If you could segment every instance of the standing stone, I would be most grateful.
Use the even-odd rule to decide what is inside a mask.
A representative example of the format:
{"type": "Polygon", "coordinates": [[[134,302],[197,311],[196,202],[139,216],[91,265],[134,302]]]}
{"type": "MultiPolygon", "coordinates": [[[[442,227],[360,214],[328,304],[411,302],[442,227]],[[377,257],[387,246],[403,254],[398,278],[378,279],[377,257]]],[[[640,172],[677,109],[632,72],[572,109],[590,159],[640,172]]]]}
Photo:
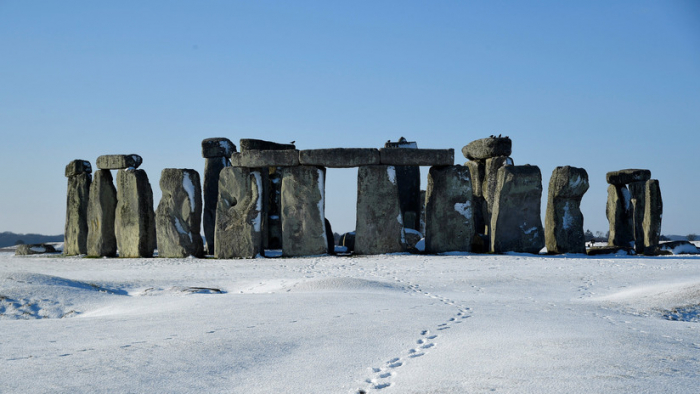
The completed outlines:
{"type": "Polygon", "coordinates": [[[484,222],[487,227],[485,234],[490,234],[489,228],[497,189],[499,169],[507,165],[511,166],[514,164],[512,159],[510,157],[502,156],[492,157],[485,160],[484,171],[484,180],[481,189],[485,203],[482,207],[482,213],[484,218],[484,222]]]}
{"type": "Polygon", "coordinates": [[[153,195],[151,186],[146,171],[139,169],[117,170],[117,204],[115,220],[115,231],[118,249],[120,257],[152,257],[156,246],[155,214],[153,208],[153,195]]]}
{"type": "Polygon", "coordinates": [[[646,182],[645,193],[645,212],[643,221],[644,235],[644,254],[654,254],[659,244],[659,239],[661,232],[661,226],[663,210],[663,204],[658,180],[652,179],[646,182]]]}
{"type": "Polygon", "coordinates": [[[484,198],[482,189],[485,179],[485,163],[482,161],[469,161],[464,164],[469,169],[472,187],[473,202],[472,207],[474,214],[474,218],[475,232],[478,234],[486,234],[486,228],[490,223],[490,221],[485,220],[486,202],[484,198]]]}
{"type": "Polygon", "coordinates": [[[74,255],[87,254],[88,222],[88,215],[89,193],[92,177],[91,173],[92,169],[90,163],[84,160],[74,160],[66,166],[65,173],[68,178],[67,193],[66,217],[63,254],[68,255],[74,255]]]}
{"type": "Polygon", "coordinates": [[[641,255],[644,251],[644,230],[643,223],[645,212],[645,203],[646,185],[647,181],[635,181],[637,182],[632,182],[627,186],[630,193],[633,227],[633,234],[635,242],[634,247],[636,253],[641,255]]]}
{"type": "Polygon", "coordinates": [[[335,235],[333,232],[332,227],[330,222],[326,217],[324,220],[328,249],[328,254],[333,255],[335,255],[335,235]]]}
{"type": "MultiPolygon", "coordinates": [[[[396,178],[399,190],[399,201],[401,209],[403,223],[405,227],[417,230],[420,230],[420,216],[419,216],[421,204],[420,197],[420,168],[417,166],[411,166],[395,165],[396,178]]],[[[398,142],[387,141],[384,148],[418,149],[416,142],[409,142],[402,136],[398,142]]]]}
{"type": "Polygon", "coordinates": [[[546,246],[549,253],[586,253],[583,223],[584,219],[580,207],[581,199],[589,187],[588,175],[585,169],[567,166],[555,168],[551,177],[548,190],[548,202],[545,220],[545,236],[546,246]]]}
{"type": "Polygon", "coordinates": [[[117,193],[110,170],[103,169],[95,172],[93,181],[90,190],[90,198],[88,208],[88,224],[87,255],[95,257],[101,256],[114,257],[117,255],[117,244],[115,232],[115,218],[117,203],[117,193]]]}
{"type": "Polygon", "coordinates": [[[425,251],[429,253],[439,253],[451,251],[459,251],[470,252],[475,229],[473,215],[472,185],[469,168],[461,166],[449,166],[445,167],[431,167],[429,171],[426,201],[426,218],[425,251]]]}
{"type": "Polygon", "coordinates": [[[405,236],[402,213],[399,200],[399,190],[397,182],[397,174],[395,166],[379,165],[373,166],[362,166],[358,168],[358,187],[355,248],[355,254],[379,254],[401,252],[405,252],[405,236]]]}
{"type": "Polygon", "coordinates": [[[325,194],[325,168],[311,166],[285,167],[283,173],[281,192],[282,230],[283,239],[282,244],[283,256],[304,256],[324,254],[328,253],[328,236],[333,236],[326,234],[324,218],[325,214],[324,198],[325,194]]]}
{"type": "Polygon", "coordinates": [[[606,208],[606,215],[609,222],[609,235],[608,242],[609,246],[624,247],[631,247],[634,241],[633,213],[631,203],[631,196],[629,191],[625,185],[610,185],[608,188],[608,198],[606,208]]]}
{"type": "Polygon", "coordinates": [[[202,154],[205,159],[203,190],[203,218],[202,223],[206,241],[206,248],[205,253],[209,255],[214,255],[216,213],[218,197],[219,177],[221,170],[231,165],[230,160],[232,153],[237,151],[235,146],[228,138],[210,138],[202,141],[202,154]]]}
{"type": "Polygon", "coordinates": [[[267,225],[267,240],[266,247],[270,249],[282,249],[282,241],[283,237],[282,232],[281,207],[281,196],[282,174],[281,168],[277,167],[269,167],[269,183],[266,189],[267,193],[267,204],[264,204],[264,209],[266,206],[267,225]]]}
{"type": "Polygon", "coordinates": [[[538,253],[544,246],[544,232],[542,226],[540,214],[540,206],[542,190],[542,181],[540,169],[536,166],[503,166],[498,171],[498,178],[491,220],[490,230],[491,250],[496,253],[513,252],[538,253]]]}
{"type": "Polygon", "coordinates": [[[160,185],[162,196],[156,211],[156,231],[159,257],[171,257],[178,258],[191,256],[198,257],[204,257],[203,243],[200,232],[200,219],[202,215],[202,200],[199,174],[193,169],[178,169],[166,168],[161,172],[160,185]]]}
{"type": "Polygon", "coordinates": [[[262,237],[262,177],[259,171],[238,167],[226,167],[221,172],[219,179],[219,196],[216,214],[216,224],[214,242],[214,253],[217,258],[227,259],[234,258],[254,258],[263,252],[262,237]]]}

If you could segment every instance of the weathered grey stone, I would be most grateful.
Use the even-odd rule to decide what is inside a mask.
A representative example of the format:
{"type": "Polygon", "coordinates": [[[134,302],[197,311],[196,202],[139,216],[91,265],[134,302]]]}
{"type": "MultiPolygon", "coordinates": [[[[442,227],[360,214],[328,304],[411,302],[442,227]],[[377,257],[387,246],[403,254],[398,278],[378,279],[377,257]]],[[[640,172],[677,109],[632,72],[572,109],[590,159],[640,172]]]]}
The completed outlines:
{"type": "Polygon", "coordinates": [[[269,249],[282,249],[282,241],[283,237],[282,232],[281,207],[282,170],[275,167],[269,168],[268,187],[268,196],[266,200],[268,204],[263,204],[263,208],[267,208],[266,214],[267,220],[267,240],[265,247],[269,249]]]}
{"type": "MultiPolygon", "coordinates": [[[[483,193],[483,187],[485,183],[485,162],[480,160],[481,161],[468,161],[463,165],[469,169],[472,187],[472,205],[474,220],[475,232],[478,234],[486,234],[488,225],[490,224],[490,219],[486,220],[489,212],[485,209],[486,203],[483,193]]],[[[484,248],[478,248],[474,251],[480,250],[484,250],[484,248]]],[[[485,251],[488,251],[488,243],[485,248],[485,251]]]]}
{"type": "Polygon", "coordinates": [[[117,245],[115,231],[115,219],[117,203],[117,193],[110,170],[99,170],[95,172],[93,181],[90,190],[90,196],[87,215],[88,221],[87,255],[95,257],[102,256],[113,257],[117,255],[117,245]]]}
{"type": "Polygon", "coordinates": [[[405,251],[405,236],[402,216],[399,201],[399,193],[395,166],[377,165],[375,166],[361,166],[358,170],[358,189],[356,222],[355,253],[363,255],[401,252],[405,251]]]}
{"type": "Polygon", "coordinates": [[[120,257],[152,257],[156,246],[155,214],[153,208],[153,192],[145,170],[135,169],[119,170],[117,174],[117,204],[115,220],[115,232],[118,250],[120,257]]]}
{"type": "Polygon", "coordinates": [[[325,168],[310,166],[298,166],[283,169],[281,206],[282,210],[282,250],[284,256],[303,256],[324,254],[328,253],[328,244],[324,221],[325,215],[324,199],[325,193],[325,168]]]}
{"type": "Polygon", "coordinates": [[[287,144],[282,144],[264,140],[254,139],[240,139],[240,148],[242,152],[246,151],[255,150],[295,150],[296,148],[293,143],[287,144]]]}
{"type": "Polygon", "coordinates": [[[426,201],[426,218],[425,251],[429,253],[439,253],[451,251],[462,251],[467,252],[471,251],[472,240],[475,232],[471,175],[468,168],[461,166],[448,166],[446,167],[431,167],[429,171],[426,201]]]}
{"type": "Polygon", "coordinates": [[[588,175],[585,169],[567,166],[555,168],[551,177],[548,190],[548,203],[545,218],[545,243],[549,253],[586,253],[583,223],[584,219],[580,209],[581,199],[589,187],[588,175]]]}
{"type": "Polygon", "coordinates": [[[46,244],[22,244],[17,247],[15,251],[15,255],[19,256],[26,255],[30,255],[50,253],[56,253],[56,249],[52,245],[46,244]]]}
{"type": "Polygon", "coordinates": [[[326,238],[327,238],[328,254],[335,255],[335,242],[334,235],[330,221],[326,218],[324,219],[326,238]]]}
{"type": "Polygon", "coordinates": [[[623,185],[610,185],[608,188],[608,198],[606,208],[606,215],[609,222],[609,233],[608,242],[609,246],[624,247],[632,247],[634,240],[633,213],[631,202],[631,196],[629,190],[623,185]]]}
{"type": "Polygon", "coordinates": [[[203,243],[200,232],[200,219],[202,215],[202,198],[199,173],[195,170],[166,168],[162,171],[159,184],[162,192],[162,197],[156,211],[156,232],[159,257],[171,257],[176,258],[192,256],[197,257],[204,257],[203,243]]]}
{"type": "Polygon", "coordinates": [[[99,169],[118,170],[118,169],[137,168],[142,164],[142,157],[136,154],[130,154],[126,155],[118,154],[113,155],[102,155],[97,158],[96,164],[99,169]]]}
{"type": "Polygon", "coordinates": [[[422,251],[417,249],[416,247],[419,241],[424,238],[422,234],[418,231],[413,229],[405,228],[405,247],[409,253],[421,253],[422,251]]]}
{"type": "Polygon", "coordinates": [[[464,166],[468,168],[470,172],[470,177],[472,185],[472,193],[474,197],[483,197],[482,187],[484,183],[485,179],[485,161],[468,161],[464,163],[464,166]]]}
{"type": "Polygon", "coordinates": [[[544,234],[540,214],[540,205],[542,189],[542,181],[540,169],[536,166],[503,166],[498,171],[498,179],[491,220],[490,230],[491,250],[496,253],[511,252],[538,253],[544,246],[544,234]]]}
{"type": "Polygon", "coordinates": [[[483,160],[494,157],[503,156],[510,156],[512,152],[512,142],[509,137],[495,137],[491,137],[477,140],[471,142],[462,148],[463,155],[470,160],[483,160]]]}
{"type": "Polygon", "coordinates": [[[663,204],[658,180],[653,179],[646,182],[645,193],[645,209],[643,222],[644,246],[644,254],[653,254],[659,244],[659,239],[661,232],[661,226],[663,210],[663,204]]]}
{"type": "Polygon", "coordinates": [[[209,158],[205,159],[203,190],[203,226],[206,242],[205,254],[214,255],[216,214],[219,191],[219,176],[222,169],[231,166],[229,159],[226,157],[219,157],[215,158],[209,158]]]}
{"type": "Polygon", "coordinates": [[[92,168],[90,162],[85,160],[73,160],[66,166],[65,171],[65,177],[69,177],[77,175],[84,173],[92,173],[92,168]]]}
{"type": "Polygon", "coordinates": [[[608,172],[606,175],[606,180],[608,184],[615,185],[623,185],[628,184],[633,182],[644,181],[648,181],[651,177],[651,172],[646,169],[626,169],[624,170],[608,172]]]}
{"type": "Polygon", "coordinates": [[[382,165],[411,166],[448,166],[454,164],[454,149],[416,149],[394,148],[382,148],[380,151],[380,161],[382,165]]]}
{"type": "Polygon", "coordinates": [[[248,150],[238,153],[234,153],[231,158],[231,164],[235,167],[257,168],[268,167],[280,167],[299,166],[299,151],[295,150],[248,150]]]}
{"type": "Polygon", "coordinates": [[[487,158],[484,163],[484,180],[481,188],[484,201],[481,208],[484,223],[487,228],[485,230],[485,234],[489,234],[489,230],[498,182],[498,172],[501,167],[506,166],[511,166],[514,164],[512,159],[509,157],[503,156],[487,158]]]}
{"type": "Polygon", "coordinates": [[[341,238],[340,242],[340,246],[344,246],[346,249],[346,253],[349,253],[354,252],[355,242],[355,234],[357,234],[353,231],[354,232],[349,232],[342,235],[341,238]]]}
{"type": "Polygon", "coordinates": [[[66,255],[78,255],[87,253],[87,247],[88,225],[87,213],[89,200],[89,191],[92,178],[92,174],[85,172],[68,177],[66,220],[64,238],[64,246],[63,253],[66,255]]]}
{"type": "Polygon", "coordinates": [[[202,158],[215,158],[222,157],[231,158],[232,153],[236,152],[236,146],[227,138],[210,138],[202,140],[202,158]]]}
{"type": "Polygon", "coordinates": [[[640,254],[644,253],[644,230],[643,223],[645,211],[645,205],[646,183],[645,181],[635,181],[637,182],[632,182],[627,186],[630,193],[631,208],[632,220],[633,224],[634,248],[636,254],[640,254]]]}
{"type": "Polygon", "coordinates": [[[259,171],[254,171],[247,168],[235,167],[227,167],[222,170],[219,179],[219,196],[216,215],[216,227],[214,255],[218,258],[253,258],[264,252],[262,246],[262,177],[259,171]]]}
{"type": "Polygon", "coordinates": [[[331,149],[323,149],[303,150],[299,151],[299,164],[304,165],[319,166],[331,168],[343,168],[356,167],[364,165],[373,165],[380,164],[380,155],[378,149],[368,148],[335,148],[331,149]]]}

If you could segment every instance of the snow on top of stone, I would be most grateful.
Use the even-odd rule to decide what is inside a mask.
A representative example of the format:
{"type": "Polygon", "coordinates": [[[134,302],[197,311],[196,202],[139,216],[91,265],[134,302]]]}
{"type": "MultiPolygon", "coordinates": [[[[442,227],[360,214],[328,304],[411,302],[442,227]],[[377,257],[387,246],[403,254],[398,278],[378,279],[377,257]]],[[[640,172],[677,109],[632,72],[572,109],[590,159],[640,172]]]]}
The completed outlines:
{"type": "Polygon", "coordinates": [[[413,234],[422,236],[422,234],[418,231],[414,229],[408,228],[406,228],[404,229],[405,233],[413,234]]]}
{"type": "Polygon", "coordinates": [[[261,175],[258,171],[253,171],[252,173],[255,179],[258,193],[258,197],[256,203],[256,210],[258,213],[253,221],[254,231],[259,232],[261,231],[262,211],[262,182],[261,175]]]}
{"type": "Polygon", "coordinates": [[[524,234],[529,234],[533,232],[537,232],[537,227],[533,227],[526,230],[525,227],[526,227],[526,223],[522,223],[524,224],[520,226],[521,230],[523,230],[524,234]]]}
{"type": "Polygon", "coordinates": [[[189,212],[195,213],[195,188],[194,184],[191,179],[188,172],[183,172],[183,187],[187,193],[190,203],[191,211],[189,212]]]}
{"type": "Polygon", "coordinates": [[[569,187],[573,189],[574,188],[578,187],[582,182],[582,179],[580,175],[579,174],[575,174],[571,176],[569,180],[569,187]]]}
{"type": "Polygon", "coordinates": [[[387,172],[389,180],[392,184],[396,184],[396,174],[395,167],[393,166],[388,166],[387,168],[387,172]]]}
{"type": "Polygon", "coordinates": [[[228,140],[219,140],[219,144],[222,149],[229,150],[232,148],[232,143],[228,140]]]}
{"type": "Polygon", "coordinates": [[[456,212],[457,212],[468,220],[472,220],[471,201],[467,201],[463,203],[455,203],[454,208],[456,212]]]}

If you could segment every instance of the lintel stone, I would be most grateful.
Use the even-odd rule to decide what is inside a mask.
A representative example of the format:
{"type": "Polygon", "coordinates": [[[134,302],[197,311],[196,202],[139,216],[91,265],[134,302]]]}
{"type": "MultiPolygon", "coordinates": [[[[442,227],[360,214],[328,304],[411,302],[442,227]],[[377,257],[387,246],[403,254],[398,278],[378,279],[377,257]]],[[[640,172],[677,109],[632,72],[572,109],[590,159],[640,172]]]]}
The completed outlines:
{"type": "Polygon", "coordinates": [[[256,139],[240,139],[240,150],[243,152],[253,150],[295,150],[296,148],[293,143],[287,144],[282,144],[264,140],[256,139]]]}
{"type": "Polygon", "coordinates": [[[267,167],[284,167],[299,166],[299,150],[248,150],[238,153],[234,153],[231,158],[231,165],[234,167],[258,168],[267,167]]]}
{"type": "Polygon", "coordinates": [[[470,160],[483,160],[494,157],[503,156],[510,156],[512,152],[512,140],[508,137],[498,137],[490,136],[492,137],[475,140],[462,148],[463,155],[470,160]]]}
{"type": "Polygon", "coordinates": [[[227,138],[210,138],[202,140],[202,158],[211,158],[222,157],[231,158],[232,153],[236,152],[236,146],[227,138]]]}
{"type": "Polygon", "coordinates": [[[454,149],[415,149],[393,148],[383,148],[379,150],[380,152],[380,160],[382,165],[417,166],[450,166],[454,164],[454,149]]]}
{"type": "Polygon", "coordinates": [[[608,184],[615,185],[623,185],[639,181],[646,181],[651,179],[651,174],[650,170],[644,169],[623,169],[625,170],[607,172],[606,176],[606,180],[608,184]]]}
{"type": "Polygon", "coordinates": [[[84,173],[92,173],[92,168],[90,162],[85,160],[73,160],[66,166],[65,171],[65,177],[69,177],[77,175],[84,173]]]}
{"type": "Polygon", "coordinates": [[[136,154],[115,154],[113,155],[102,155],[97,158],[96,164],[99,169],[115,170],[131,168],[138,168],[142,163],[142,157],[136,154]]]}
{"type": "Polygon", "coordinates": [[[331,168],[347,168],[368,165],[375,165],[380,164],[380,154],[378,149],[370,148],[332,148],[330,149],[321,149],[303,150],[299,151],[299,161],[301,165],[321,166],[331,168]]]}

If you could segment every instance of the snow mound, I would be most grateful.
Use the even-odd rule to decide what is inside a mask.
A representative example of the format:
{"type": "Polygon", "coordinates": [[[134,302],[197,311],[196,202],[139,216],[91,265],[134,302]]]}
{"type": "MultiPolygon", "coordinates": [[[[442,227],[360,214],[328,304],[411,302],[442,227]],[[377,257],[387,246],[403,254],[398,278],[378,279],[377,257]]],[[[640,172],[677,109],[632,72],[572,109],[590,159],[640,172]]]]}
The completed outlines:
{"type": "Polygon", "coordinates": [[[0,319],[26,319],[59,318],[76,316],[86,309],[85,300],[98,300],[103,296],[126,295],[125,291],[112,289],[93,283],[82,282],[49,275],[23,272],[9,272],[0,276],[0,319]]]}
{"type": "Polygon", "coordinates": [[[291,288],[291,291],[309,292],[316,291],[360,291],[375,290],[386,291],[399,290],[403,291],[403,287],[393,283],[349,277],[341,277],[337,278],[327,278],[302,282],[298,283],[291,288]]]}

